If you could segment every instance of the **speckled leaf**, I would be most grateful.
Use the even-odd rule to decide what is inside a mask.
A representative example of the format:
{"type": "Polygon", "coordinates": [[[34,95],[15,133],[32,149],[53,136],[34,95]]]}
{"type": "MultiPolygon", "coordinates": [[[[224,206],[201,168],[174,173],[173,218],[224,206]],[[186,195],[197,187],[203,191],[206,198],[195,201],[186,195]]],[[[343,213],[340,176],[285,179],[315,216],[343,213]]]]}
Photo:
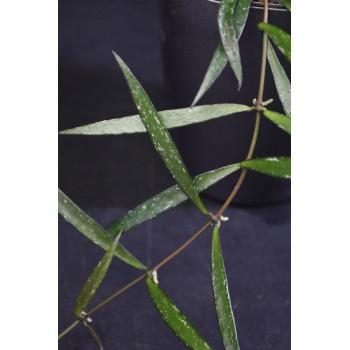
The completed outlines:
{"type": "MultiPolygon", "coordinates": [[[[245,105],[235,104],[215,104],[211,105],[197,106],[197,107],[163,111],[158,113],[165,126],[167,129],[174,128],[207,121],[213,119],[241,112],[250,111],[252,108],[245,105]]],[[[101,135],[114,135],[128,133],[141,133],[147,131],[139,114],[125,117],[102,121],[66,130],[60,132],[60,134],[101,135]]]]}
{"type": "MultiPolygon", "coordinates": [[[[80,232],[91,241],[103,249],[108,250],[113,240],[106,231],[75,204],[58,188],[58,210],[61,215],[80,232]]],[[[133,256],[119,243],[116,249],[114,255],[128,264],[139,269],[145,269],[146,267],[133,256]]]]}
{"type": "Polygon", "coordinates": [[[282,4],[290,11],[291,11],[291,0],[281,0],[282,4]]]}
{"type": "Polygon", "coordinates": [[[76,305],[75,312],[78,317],[80,316],[82,311],[84,310],[91,300],[96,293],[106,274],[110,265],[116,248],[121,235],[121,231],[113,242],[101,260],[90,275],[85,283],[82,288],[77,299],[76,305]]]}
{"type": "Polygon", "coordinates": [[[214,294],[215,304],[219,326],[224,346],[226,350],[239,350],[239,346],[236,329],[231,303],[228,287],[227,279],[221,250],[218,225],[213,228],[211,265],[212,267],[212,282],[214,294]]]}
{"type": "Polygon", "coordinates": [[[267,55],[268,59],[274,79],[276,88],[278,94],[284,110],[287,115],[291,117],[291,85],[289,80],[283,68],[280,63],[272,46],[268,40],[267,47],[267,55]]]}
{"type": "MultiPolygon", "coordinates": [[[[202,83],[192,104],[193,107],[199,100],[209,89],[220,74],[226,65],[228,60],[224,47],[221,41],[214,53],[213,57],[210,63],[202,83]]],[[[251,0],[239,0],[234,10],[233,17],[233,24],[235,31],[237,35],[237,40],[239,40],[247,19],[250,7],[251,0]]]]}
{"type": "MultiPolygon", "coordinates": [[[[158,194],[129,211],[127,214],[110,224],[106,229],[110,233],[117,234],[122,230],[125,232],[138,225],[157,216],[158,215],[178,205],[186,200],[187,198],[178,185],[175,185],[158,194]]],[[[240,168],[238,164],[234,164],[204,173],[193,178],[193,183],[196,190],[199,193],[227,176],[240,168]]]]}
{"type": "Polygon", "coordinates": [[[274,43],[278,48],[290,62],[291,60],[291,36],[279,28],[273,25],[266,23],[259,23],[258,28],[265,31],[274,43]]]}
{"type": "Polygon", "coordinates": [[[208,212],[194,188],[192,180],[184,163],[170,135],[154,107],[148,96],[140,84],[130,70],[119,56],[114,51],[113,53],[118,63],[121,68],[126,79],[134,101],[138,109],[143,122],[149,134],[156,149],[162,158],[164,163],[177,183],[183,191],[191,200],[203,214],[208,215],[208,212]]]}
{"type": "Polygon", "coordinates": [[[288,133],[291,134],[291,118],[287,116],[283,115],[279,113],[267,110],[265,110],[264,113],[265,116],[282,129],[288,133]]]}
{"type": "Polygon", "coordinates": [[[268,157],[266,158],[258,158],[245,161],[241,162],[240,164],[242,168],[245,168],[276,177],[291,179],[291,157],[268,157]]]}
{"type": "Polygon", "coordinates": [[[238,90],[240,89],[242,82],[242,69],[240,56],[237,36],[235,30],[233,22],[233,14],[235,7],[237,3],[237,0],[222,0],[219,7],[218,16],[218,23],[221,40],[226,53],[227,57],[234,72],[238,81],[238,90]]]}
{"type": "Polygon", "coordinates": [[[154,304],[160,313],[163,319],[169,327],[180,340],[184,342],[187,346],[194,350],[202,350],[211,349],[204,339],[198,333],[185,316],[183,315],[169,298],[157,285],[149,276],[147,280],[148,289],[154,304]]]}

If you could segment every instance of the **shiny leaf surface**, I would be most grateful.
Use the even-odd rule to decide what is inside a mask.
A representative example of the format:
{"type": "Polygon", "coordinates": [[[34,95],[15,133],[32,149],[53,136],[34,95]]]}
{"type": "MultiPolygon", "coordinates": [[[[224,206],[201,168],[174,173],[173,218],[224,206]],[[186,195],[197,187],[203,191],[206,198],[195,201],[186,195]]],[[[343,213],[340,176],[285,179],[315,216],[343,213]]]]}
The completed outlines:
{"type": "Polygon", "coordinates": [[[227,279],[221,250],[218,225],[213,228],[211,261],[212,267],[212,281],[214,294],[215,304],[219,326],[223,341],[226,350],[239,350],[239,346],[236,329],[231,303],[228,287],[227,279]]]}
{"type": "Polygon", "coordinates": [[[256,171],[264,174],[282,178],[291,179],[291,157],[268,157],[266,158],[258,158],[245,161],[240,163],[241,167],[256,171]]]}
{"type": "Polygon", "coordinates": [[[267,55],[268,59],[274,79],[276,88],[278,94],[284,110],[287,115],[291,117],[291,85],[289,80],[283,68],[280,63],[272,46],[268,40],[267,47],[267,55]]]}
{"type": "Polygon", "coordinates": [[[194,188],[192,180],[170,135],[145,91],[130,70],[119,56],[114,51],[113,53],[124,74],[134,101],[139,113],[156,149],[162,158],[164,163],[172,175],[174,179],[183,191],[203,214],[208,215],[208,212],[194,188]]]}
{"type": "Polygon", "coordinates": [[[148,289],[154,304],[158,310],[161,315],[163,319],[176,336],[189,347],[194,350],[202,350],[211,349],[204,339],[198,333],[188,320],[178,309],[165,293],[158,286],[149,276],[147,280],[148,289]]]}
{"type": "MultiPolygon", "coordinates": [[[[58,210],[61,215],[80,232],[96,245],[107,251],[113,241],[112,239],[104,229],[92,219],[74,203],[59,189],[58,192],[58,210]]],[[[128,264],[139,269],[145,269],[146,267],[126,250],[121,244],[118,244],[116,249],[114,255],[128,264]]]]}
{"type": "Polygon", "coordinates": [[[240,56],[237,36],[234,28],[233,19],[233,15],[237,0],[222,0],[219,7],[218,16],[218,23],[221,40],[226,53],[227,57],[234,72],[238,81],[238,90],[240,89],[242,82],[243,75],[240,56]]]}
{"type": "Polygon", "coordinates": [[[267,110],[266,110],[263,112],[265,116],[282,129],[288,133],[291,134],[291,118],[287,116],[280,114],[279,113],[267,110]]]}
{"type": "MultiPolygon", "coordinates": [[[[105,229],[112,234],[117,234],[122,230],[125,232],[138,225],[178,205],[186,200],[187,198],[178,185],[175,185],[162,192],[139,205],[130,211],[125,215],[112,223],[105,229]]],[[[204,173],[193,178],[193,183],[197,192],[201,192],[240,168],[238,164],[226,166],[215,170],[204,173]]]]}
{"type": "Polygon", "coordinates": [[[91,300],[96,293],[106,274],[110,265],[116,248],[121,235],[121,232],[113,242],[101,260],[90,275],[81,290],[77,299],[76,305],[75,312],[78,317],[80,316],[82,311],[84,310],[91,300]]]}
{"type": "Polygon", "coordinates": [[[290,62],[291,60],[291,36],[279,28],[273,25],[266,23],[259,23],[258,28],[265,31],[274,43],[278,48],[290,62]]]}
{"type": "MultiPolygon", "coordinates": [[[[250,111],[251,107],[238,104],[214,104],[174,110],[169,110],[158,112],[159,116],[167,129],[169,129],[204,122],[213,119],[241,112],[250,111]]],[[[114,135],[128,133],[141,133],[147,131],[139,115],[133,115],[120,118],[111,119],[66,130],[60,132],[60,134],[102,135],[114,135]]]]}

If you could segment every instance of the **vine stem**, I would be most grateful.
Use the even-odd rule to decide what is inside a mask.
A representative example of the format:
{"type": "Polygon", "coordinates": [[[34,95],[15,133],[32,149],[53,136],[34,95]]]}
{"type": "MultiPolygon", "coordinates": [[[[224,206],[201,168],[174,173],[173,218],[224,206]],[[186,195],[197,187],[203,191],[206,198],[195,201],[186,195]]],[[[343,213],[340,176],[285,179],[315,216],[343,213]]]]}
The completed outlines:
{"type": "MultiPolygon", "coordinates": [[[[122,288],[93,308],[86,313],[86,315],[91,315],[112,300],[155,271],[159,269],[175,257],[201,235],[209,226],[215,222],[214,217],[218,220],[233,200],[241,186],[247,173],[247,169],[243,169],[235,186],[223,205],[221,207],[212,219],[207,222],[189,239],[181,246],[155,266],[122,288]]],[[[265,79],[266,63],[267,37],[266,33],[263,32],[262,54],[259,86],[258,95],[256,106],[261,106],[263,99],[263,95],[265,79]]],[[[248,160],[252,158],[255,148],[259,131],[260,123],[260,112],[256,110],[255,124],[252,138],[249,150],[245,160],[248,160]]],[[[59,334],[58,339],[60,339],[81,322],[77,320],[68,327],[68,328],[59,334]]],[[[264,7],[263,22],[268,23],[268,0],[264,0],[264,7]]]]}

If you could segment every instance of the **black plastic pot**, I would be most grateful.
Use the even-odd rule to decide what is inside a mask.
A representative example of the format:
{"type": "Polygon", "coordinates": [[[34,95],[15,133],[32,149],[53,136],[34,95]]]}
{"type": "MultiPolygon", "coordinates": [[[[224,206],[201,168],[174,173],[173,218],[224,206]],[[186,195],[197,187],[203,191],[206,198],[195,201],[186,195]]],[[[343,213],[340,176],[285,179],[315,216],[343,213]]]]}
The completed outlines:
{"type": "MultiPolygon", "coordinates": [[[[197,92],[220,39],[217,24],[217,13],[219,4],[203,0],[160,0],[162,32],[162,44],[166,79],[172,103],[171,108],[189,107],[197,92]]],[[[201,124],[178,129],[172,132],[173,137],[186,164],[192,175],[244,160],[248,151],[255,121],[255,112],[238,114],[201,124]]],[[[259,81],[262,39],[262,32],[257,29],[257,25],[263,20],[263,5],[252,2],[247,22],[239,42],[243,71],[243,84],[240,91],[237,91],[237,80],[228,64],[221,75],[197,105],[220,103],[236,103],[252,105],[252,100],[257,97],[259,81]]],[[[240,204],[261,204],[274,203],[290,199],[290,181],[283,180],[248,172],[244,183],[233,203],[240,204]]],[[[290,156],[290,136],[283,132],[268,120],[262,117],[260,131],[254,157],[271,156],[290,156]]],[[[281,5],[269,4],[269,22],[290,33],[290,13],[281,5]]],[[[269,107],[276,112],[284,113],[280,103],[269,66],[267,66],[264,94],[264,101],[273,97],[274,101],[269,107]]],[[[225,199],[234,186],[238,173],[205,191],[207,195],[220,200],[225,199]]],[[[290,64],[279,54],[280,61],[290,78],[290,64]]]]}

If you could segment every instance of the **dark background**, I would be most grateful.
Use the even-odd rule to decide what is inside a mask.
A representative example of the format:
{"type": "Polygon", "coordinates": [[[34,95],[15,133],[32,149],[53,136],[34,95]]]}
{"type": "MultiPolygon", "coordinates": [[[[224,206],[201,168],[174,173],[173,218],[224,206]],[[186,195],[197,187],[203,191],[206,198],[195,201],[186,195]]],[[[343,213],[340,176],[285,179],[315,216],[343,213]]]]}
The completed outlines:
{"type": "MultiPolygon", "coordinates": [[[[164,77],[161,49],[161,36],[158,4],[155,0],[121,1],[71,1],[59,0],[59,130],[120,116],[134,114],[136,110],[121,72],[111,53],[112,48],[123,58],[145,89],[158,110],[171,108],[173,102],[169,97],[164,77]]],[[[221,228],[221,241],[241,349],[290,349],[290,201],[280,203],[246,207],[231,206],[225,214],[231,218],[221,228]]],[[[59,136],[59,187],[100,224],[106,225],[141,202],[174,184],[146,134],[111,137],[59,136]]],[[[189,248],[159,271],[159,280],[162,288],[214,349],[223,349],[214,309],[210,276],[210,256],[211,234],[209,230],[189,248]]],[[[100,337],[105,349],[179,349],[186,348],[166,326],[153,306],[143,281],[93,315],[93,327],[100,337]]],[[[122,237],[122,243],[147,266],[153,266],[175,249],[194,233],[204,222],[201,213],[187,203],[144,224],[122,237]]],[[[59,333],[74,321],[75,300],[84,282],[104,253],[101,249],[91,244],[69,224],[59,217],[59,333]]],[[[106,278],[91,304],[92,307],[141,273],[115,259],[106,278]]],[[[80,325],[59,341],[59,349],[98,349],[97,345],[86,329],[80,325]]],[[[219,208],[220,202],[204,197],[205,204],[213,213],[219,208]]]]}

